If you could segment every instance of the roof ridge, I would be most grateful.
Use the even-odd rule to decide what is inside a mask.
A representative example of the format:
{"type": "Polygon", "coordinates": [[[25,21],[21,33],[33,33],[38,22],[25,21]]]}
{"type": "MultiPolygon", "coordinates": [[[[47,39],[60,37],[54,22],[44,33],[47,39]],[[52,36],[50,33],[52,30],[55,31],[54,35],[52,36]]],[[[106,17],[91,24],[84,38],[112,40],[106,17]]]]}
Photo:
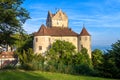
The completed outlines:
{"type": "Polygon", "coordinates": [[[42,36],[46,35],[53,36],[62,36],[60,35],[65,36],[77,36],[79,35],[75,32],[71,30],[73,29],[68,28],[64,28],[56,27],[46,27],[43,25],[42,24],[38,32],[34,34],[36,35],[34,36],[42,36]]]}
{"type": "Polygon", "coordinates": [[[90,36],[90,35],[86,29],[84,25],[83,28],[80,34],[80,36],[90,36]]]}

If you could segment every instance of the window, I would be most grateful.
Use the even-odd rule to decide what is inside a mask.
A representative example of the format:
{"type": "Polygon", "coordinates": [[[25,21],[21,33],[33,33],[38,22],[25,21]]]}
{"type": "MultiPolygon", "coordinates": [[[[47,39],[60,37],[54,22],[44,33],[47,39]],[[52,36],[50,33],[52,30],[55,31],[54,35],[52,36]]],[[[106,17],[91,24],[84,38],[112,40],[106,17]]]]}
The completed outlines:
{"type": "Polygon", "coordinates": [[[42,50],[42,46],[39,46],[39,50],[42,50]]]}
{"type": "Polygon", "coordinates": [[[83,45],[81,45],[81,50],[83,47],[83,45]]]}
{"type": "Polygon", "coordinates": [[[38,38],[36,38],[36,42],[38,42],[38,38]]]}

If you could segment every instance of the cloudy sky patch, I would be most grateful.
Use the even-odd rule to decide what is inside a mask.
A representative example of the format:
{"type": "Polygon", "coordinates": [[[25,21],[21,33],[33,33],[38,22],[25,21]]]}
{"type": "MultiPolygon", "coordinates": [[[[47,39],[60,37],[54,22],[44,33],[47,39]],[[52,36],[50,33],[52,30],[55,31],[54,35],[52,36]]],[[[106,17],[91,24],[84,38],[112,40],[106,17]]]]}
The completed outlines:
{"type": "Polygon", "coordinates": [[[106,46],[110,45],[115,42],[119,39],[120,39],[120,4],[120,0],[26,0],[23,5],[30,13],[31,19],[26,22],[23,26],[25,30],[29,33],[32,33],[38,31],[39,27],[40,29],[41,24],[46,24],[46,21],[48,10],[52,12],[53,13],[55,13],[58,9],[62,9],[62,11],[66,13],[68,17],[69,21],[69,27],[73,30],[78,33],[80,33],[81,29],[82,29],[83,25],[84,24],[86,28],[92,36],[92,46],[106,46]]]}

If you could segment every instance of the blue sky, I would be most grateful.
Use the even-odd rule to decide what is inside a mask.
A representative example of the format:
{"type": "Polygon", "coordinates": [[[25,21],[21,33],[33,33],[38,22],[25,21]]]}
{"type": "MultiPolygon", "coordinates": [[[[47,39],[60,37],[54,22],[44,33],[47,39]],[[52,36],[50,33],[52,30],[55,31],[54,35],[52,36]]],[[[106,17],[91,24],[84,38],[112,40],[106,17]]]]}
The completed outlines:
{"type": "Polygon", "coordinates": [[[53,13],[55,13],[58,9],[62,9],[62,11],[66,13],[68,15],[69,23],[69,27],[73,30],[78,33],[80,33],[81,29],[82,29],[83,25],[84,24],[89,33],[92,35],[92,47],[95,48],[100,48],[102,49],[103,47],[107,49],[111,44],[116,42],[119,38],[120,40],[120,0],[26,0],[23,5],[30,13],[31,19],[26,22],[23,26],[25,30],[29,33],[32,33],[38,31],[39,27],[40,29],[41,24],[45,24],[46,23],[46,19],[48,11],[49,10],[53,13]]]}

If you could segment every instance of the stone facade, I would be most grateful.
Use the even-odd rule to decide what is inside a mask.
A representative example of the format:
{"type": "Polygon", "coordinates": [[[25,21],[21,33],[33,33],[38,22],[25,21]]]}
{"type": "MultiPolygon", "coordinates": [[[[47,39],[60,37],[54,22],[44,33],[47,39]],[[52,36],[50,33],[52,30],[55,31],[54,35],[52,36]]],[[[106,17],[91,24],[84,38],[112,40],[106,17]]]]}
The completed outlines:
{"type": "Polygon", "coordinates": [[[84,46],[88,51],[89,56],[91,59],[91,36],[87,31],[83,25],[83,27],[82,32],[81,30],[80,34],[79,34],[75,32],[71,30],[73,29],[68,28],[68,18],[66,14],[61,11],[63,10],[58,10],[60,11],[56,12],[56,14],[52,14],[49,10],[48,13],[48,14],[46,22],[46,26],[42,25],[41,26],[39,30],[37,31],[39,32],[34,33],[34,42],[33,40],[34,48],[34,52],[38,54],[40,53],[45,54],[48,49],[49,51],[49,49],[53,42],[55,42],[57,40],[64,40],[70,42],[74,45],[75,45],[76,49],[76,51],[80,51],[84,46]]]}
{"type": "Polygon", "coordinates": [[[55,13],[57,14],[53,14],[49,11],[48,10],[48,14],[46,22],[47,27],[68,27],[68,18],[66,14],[61,11],[63,10],[59,10],[59,11],[55,13]]]}
{"type": "Polygon", "coordinates": [[[74,36],[61,36],[63,37],[59,36],[35,36],[34,39],[34,52],[39,54],[40,53],[44,53],[48,50],[49,50],[50,47],[52,43],[56,41],[57,40],[64,40],[70,42],[74,45],[75,45],[76,49],[77,52],[78,50],[78,38],[74,36]],[[42,49],[41,50],[41,48],[42,48],[42,49]]]}

